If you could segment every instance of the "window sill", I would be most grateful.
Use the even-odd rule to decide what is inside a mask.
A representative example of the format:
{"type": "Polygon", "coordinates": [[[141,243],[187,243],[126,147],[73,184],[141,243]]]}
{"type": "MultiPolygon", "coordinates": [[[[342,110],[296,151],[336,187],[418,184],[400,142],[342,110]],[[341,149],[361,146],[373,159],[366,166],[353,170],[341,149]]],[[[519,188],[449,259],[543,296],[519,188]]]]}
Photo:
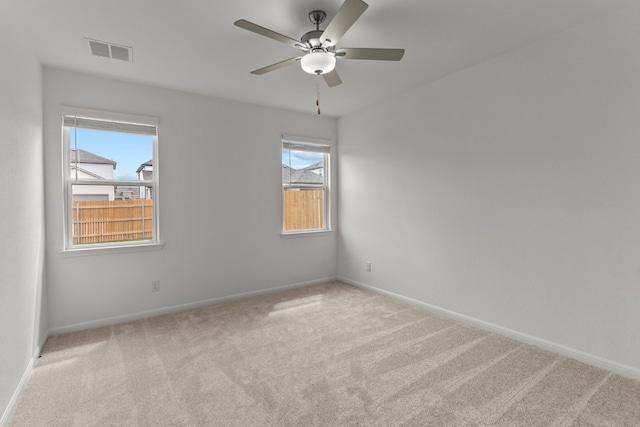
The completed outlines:
{"type": "Polygon", "coordinates": [[[334,232],[331,230],[316,230],[312,231],[308,231],[290,232],[280,232],[281,237],[286,239],[289,238],[312,237],[310,236],[323,236],[330,235],[334,232]]]}
{"type": "Polygon", "coordinates": [[[157,251],[161,250],[165,243],[155,242],[151,243],[128,245],[102,246],[84,247],[76,247],[61,251],[61,254],[66,257],[87,256],[98,255],[115,254],[136,252],[157,251]]]}

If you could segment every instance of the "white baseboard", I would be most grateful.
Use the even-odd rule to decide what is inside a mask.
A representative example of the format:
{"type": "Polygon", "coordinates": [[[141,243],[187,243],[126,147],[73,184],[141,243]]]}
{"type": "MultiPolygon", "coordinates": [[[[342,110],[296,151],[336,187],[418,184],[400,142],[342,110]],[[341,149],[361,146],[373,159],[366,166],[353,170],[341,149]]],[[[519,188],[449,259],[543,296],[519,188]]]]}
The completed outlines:
{"type": "Polygon", "coordinates": [[[634,379],[640,379],[640,369],[619,363],[575,349],[503,327],[465,315],[398,294],[343,277],[338,277],[336,280],[358,287],[376,292],[423,308],[429,311],[444,315],[460,321],[516,340],[531,345],[604,369],[634,379]]]}
{"type": "Polygon", "coordinates": [[[222,297],[182,304],[125,315],[89,321],[53,328],[49,330],[49,335],[55,335],[120,323],[150,317],[193,309],[215,304],[286,290],[296,288],[332,282],[336,280],[336,276],[320,279],[281,286],[262,290],[243,293],[222,297]]]}
{"type": "Polygon", "coordinates": [[[4,427],[7,426],[10,419],[17,406],[19,399],[22,394],[35,365],[35,361],[40,357],[48,336],[48,334],[38,345],[22,376],[11,398],[0,419],[0,427],[4,427]]]}
{"type": "Polygon", "coordinates": [[[12,396],[0,419],[0,427],[4,427],[9,424],[9,421],[15,410],[19,400],[32,372],[37,360],[42,352],[43,347],[47,341],[47,337],[45,337],[35,350],[20,379],[18,385],[14,391],[12,396]]]}
{"type": "Polygon", "coordinates": [[[37,356],[35,356],[30,360],[7,406],[0,420],[0,427],[4,427],[8,425],[10,419],[17,406],[20,397],[25,387],[32,372],[37,356]]]}
{"type": "Polygon", "coordinates": [[[38,344],[25,369],[11,398],[0,419],[0,427],[4,427],[9,424],[9,421],[14,412],[26,385],[36,364],[36,361],[40,356],[49,336],[47,335],[38,344]]]}

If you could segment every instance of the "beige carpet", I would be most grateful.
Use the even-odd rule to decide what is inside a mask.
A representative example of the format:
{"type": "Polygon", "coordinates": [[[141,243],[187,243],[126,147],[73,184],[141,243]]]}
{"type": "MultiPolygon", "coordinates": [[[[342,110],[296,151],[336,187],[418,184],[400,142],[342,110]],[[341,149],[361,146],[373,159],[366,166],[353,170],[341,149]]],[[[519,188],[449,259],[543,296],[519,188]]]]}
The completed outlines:
{"type": "Polygon", "coordinates": [[[335,283],[309,287],[106,327],[50,337],[9,426],[316,426],[402,426],[640,426],[640,383],[419,309],[383,296],[343,284],[335,283]]]}

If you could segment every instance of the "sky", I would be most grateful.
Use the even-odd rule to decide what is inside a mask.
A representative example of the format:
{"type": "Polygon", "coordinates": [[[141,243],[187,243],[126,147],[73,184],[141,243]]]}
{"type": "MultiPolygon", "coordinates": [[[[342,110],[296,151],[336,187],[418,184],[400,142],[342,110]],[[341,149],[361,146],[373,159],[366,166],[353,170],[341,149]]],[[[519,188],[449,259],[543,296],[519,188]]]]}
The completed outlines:
{"type": "MultiPolygon", "coordinates": [[[[84,150],[96,155],[115,161],[117,163],[113,178],[118,179],[137,180],[137,176],[136,171],[140,165],[153,159],[153,137],[148,135],[129,134],[117,132],[112,132],[77,128],[76,138],[77,148],[84,150]]],[[[75,148],[73,130],[72,128],[71,141],[71,148],[75,148]]]]}
{"type": "Polygon", "coordinates": [[[282,152],[282,164],[288,165],[294,169],[301,169],[318,162],[323,160],[323,153],[306,152],[293,150],[283,149],[282,152]],[[289,160],[289,153],[292,156],[289,160]]]}

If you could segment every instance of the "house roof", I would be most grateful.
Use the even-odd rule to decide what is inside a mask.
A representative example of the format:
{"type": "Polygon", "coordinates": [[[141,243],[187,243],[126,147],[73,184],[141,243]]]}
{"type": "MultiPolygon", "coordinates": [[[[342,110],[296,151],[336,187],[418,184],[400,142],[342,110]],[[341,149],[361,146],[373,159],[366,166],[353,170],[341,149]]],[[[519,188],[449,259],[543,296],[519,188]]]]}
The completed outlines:
{"type": "Polygon", "coordinates": [[[291,168],[283,163],[282,168],[282,180],[283,184],[297,183],[298,184],[320,184],[324,183],[324,178],[323,176],[310,171],[308,168],[298,170],[291,168]]]}
{"type": "Polygon", "coordinates": [[[98,179],[105,179],[105,178],[97,174],[82,168],[75,166],[71,166],[71,171],[76,170],[85,174],[93,178],[98,179]]]}
{"type": "Polygon", "coordinates": [[[115,161],[105,158],[81,149],[71,149],[71,163],[79,163],[102,164],[109,164],[113,165],[113,169],[115,169],[117,164],[115,161]]]}
{"type": "Polygon", "coordinates": [[[136,173],[138,173],[142,170],[143,170],[145,166],[153,166],[153,161],[152,159],[144,163],[142,163],[136,171],[136,173]]]}
{"type": "Polygon", "coordinates": [[[307,167],[303,169],[305,170],[312,170],[319,169],[324,167],[324,161],[322,160],[307,167]]]}

